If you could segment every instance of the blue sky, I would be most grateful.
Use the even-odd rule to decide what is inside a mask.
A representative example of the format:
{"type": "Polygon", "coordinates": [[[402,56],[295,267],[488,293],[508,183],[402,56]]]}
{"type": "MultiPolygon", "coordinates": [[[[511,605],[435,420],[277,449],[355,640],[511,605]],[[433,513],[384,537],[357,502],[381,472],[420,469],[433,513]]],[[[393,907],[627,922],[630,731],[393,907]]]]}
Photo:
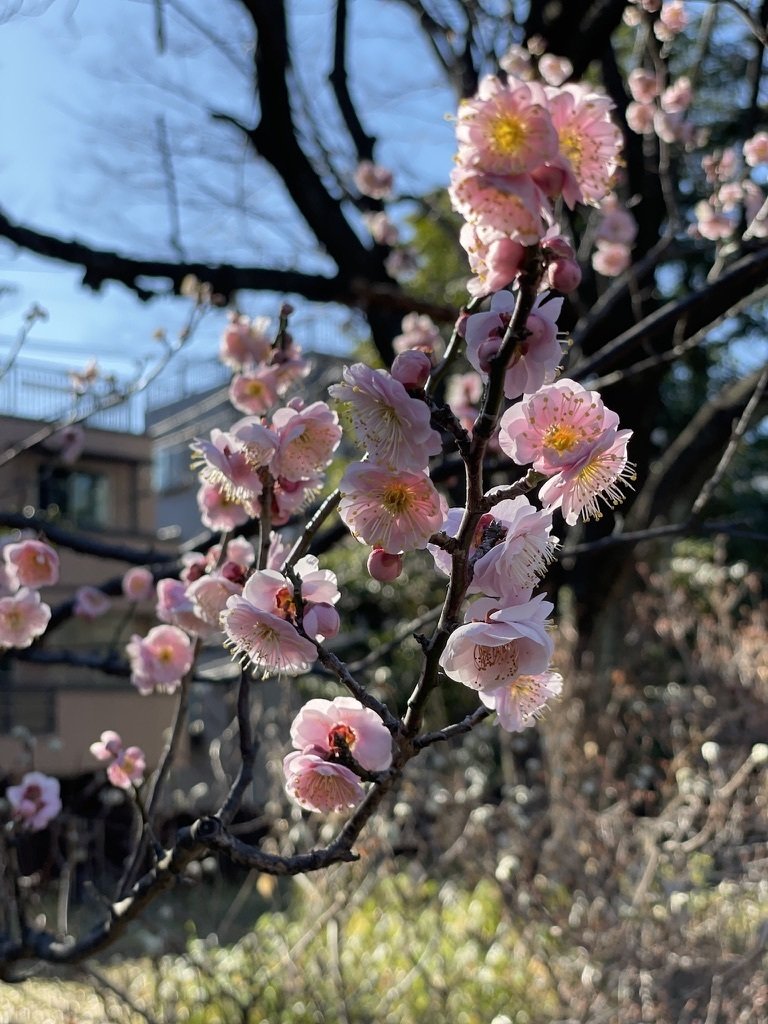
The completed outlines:
{"type": "MultiPolygon", "coordinates": [[[[222,48],[203,40],[176,11],[167,10],[169,53],[156,52],[152,0],[26,0],[0,6],[0,193],[5,214],[38,229],[138,256],[171,258],[169,218],[157,140],[162,129],[170,136],[182,198],[182,243],[189,258],[251,262],[321,271],[332,269],[311,247],[310,237],[270,178],[248,158],[235,134],[217,134],[200,106],[227,111],[251,122],[255,116],[247,86],[250,37],[236,2],[217,2],[214,30],[221,35],[222,48]],[[246,227],[238,201],[253,209],[246,227]]],[[[351,8],[356,57],[351,63],[353,89],[369,129],[381,136],[378,158],[396,169],[403,194],[446,184],[454,145],[451,125],[444,119],[454,106],[408,13],[382,0],[353,0],[351,8]]],[[[35,301],[49,310],[49,321],[35,326],[24,357],[79,367],[93,354],[105,369],[123,374],[156,350],[153,334],[160,327],[173,336],[186,319],[187,305],[169,298],[143,305],[119,284],[106,285],[98,296],[80,287],[78,270],[25,255],[0,241],[0,283],[16,290],[0,295],[0,359],[15,336],[25,310],[35,301]]],[[[313,118],[332,125],[337,115],[332,103],[320,99],[331,61],[331,0],[302,0],[292,3],[296,64],[313,118]]],[[[215,318],[196,337],[187,353],[196,359],[214,355],[219,326],[215,318]]],[[[242,296],[242,308],[251,313],[274,313],[279,296],[242,296]]],[[[205,22],[213,7],[207,0],[177,0],[177,6],[205,22]]],[[[325,344],[333,344],[333,332],[325,331],[325,344]]]]}

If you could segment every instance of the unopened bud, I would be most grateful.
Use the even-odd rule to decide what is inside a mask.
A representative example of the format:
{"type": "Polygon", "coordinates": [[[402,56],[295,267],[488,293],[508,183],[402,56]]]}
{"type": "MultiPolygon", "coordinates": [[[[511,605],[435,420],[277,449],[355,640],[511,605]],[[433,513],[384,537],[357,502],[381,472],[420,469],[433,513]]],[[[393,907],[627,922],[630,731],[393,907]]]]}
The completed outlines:
{"type": "Polygon", "coordinates": [[[392,377],[410,389],[419,389],[424,387],[429,377],[432,367],[431,359],[426,353],[415,349],[411,349],[398,354],[392,364],[391,371],[392,377]]]}
{"type": "Polygon", "coordinates": [[[551,262],[547,269],[547,279],[550,287],[562,293],[567,294],[576,290],[581,282],[582,278],[582,272],[576,260],[562,258],[551,262]]]}
{"type": "Polygon", "coordinates": [[[392,582],[400,576],[403,566],[403,554],[392,554],[385,551],[381,548],[374,548],[369,556],[367,563],[368,572],[372,578],[381,582],[392,582]]]}
{"type": "Polygon", "coordinates": [[[768,744],[764,743],[756,743],[751,750],[750,757],[754,765],[762,764],[768,761],[768,744]]]}

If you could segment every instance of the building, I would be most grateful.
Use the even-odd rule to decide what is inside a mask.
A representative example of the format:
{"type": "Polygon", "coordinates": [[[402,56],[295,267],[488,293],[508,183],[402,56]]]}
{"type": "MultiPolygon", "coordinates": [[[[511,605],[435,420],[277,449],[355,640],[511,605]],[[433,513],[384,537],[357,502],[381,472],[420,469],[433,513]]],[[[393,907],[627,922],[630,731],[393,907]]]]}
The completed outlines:
{"type": "MultiPolygon", "coordinates": [[[[140,549],[157,549],[154,495],[152,489],[151,442],[134,405],[128,403],[93,417],[83,433],[81,454],[72,462],[48,439],[38,440],[41,421],[62,416],[69,383],[66,372],[18,362],[0,381],[0,463],[0,528],[6,541],[24,535],[18,525],[28,518],[37,537],[41,523],[75,534],[86,543],[124,545],[140,549]],[[20,414],[28,410],[34,419],[20,414]]],[[[0,658],[0,776],[16,775],[30,766],[32,753],[36,769],[59,775],[74,775],[96,767],[88,747],[105,728],[119,729],[126,741],[143,747],[154,762],[162,749],[164,731],[172,712],[172,699],[163,696],[140,700],[126,677],[103,672],[90,665],[111,652],[119,653],[132,632],[144,632],[153,621],[152,604],[131,613],[126,599],[116,595],[110,612],[92,621],[69,616],[46,634],[45,650],[66,652],[71,660],[44,665],[8,654],[0,658]]],[[[41,596],[54,610],[69,602],[78,586],[89,585],[119,591],[119,580],[129,565],[118,558],[98,557],[56,544],[62,566],[59,584],[44,589],[41,596]]]]}

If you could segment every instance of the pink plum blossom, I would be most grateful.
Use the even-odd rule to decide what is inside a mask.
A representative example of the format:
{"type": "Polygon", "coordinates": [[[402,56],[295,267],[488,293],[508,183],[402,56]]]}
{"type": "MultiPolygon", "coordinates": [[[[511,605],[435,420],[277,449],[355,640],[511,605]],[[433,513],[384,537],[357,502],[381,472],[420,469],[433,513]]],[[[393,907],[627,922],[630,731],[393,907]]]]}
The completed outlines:
{"type": "Polygon", "coordinates": [[[747,165],[753,168],[768,162],[768,132],[760,131],[744,142],[743,148],[744,158],[747,165]]]}
{"type": "MultiPolygon", "coordinates": [[[[468,592],[494,596],[505,604],[517,604],[529,599],[531,590],[544,574],[557,546],[557,539],[551,535],[552,523],[552,512],[538,510],[524,495],[498,502],[479,522],[469,552],[473,573],[468,592]]],[[[457,536],[465,510],[460,507],[448,511],[442,530],[450,537],[457,536]]],[[[450,575],[452,567],[450,554],[436,545],[428,545],[437,569],[446,575],[450,575]]]]}
{"type": "Polygon", "coordinates": [[[386,167],[376,164],[369,160],[361,160],[354,173],[354,182],[361,194],[374,199],[383,199],[390,196],[393,186],[393,172],[386,167]]]}
{"type": "Polygon", "coordinates": [[[136,746],[125,747],[119,734],[111,730],[107,730],[101,734],[100,740],[91,744],[90,751],[98,760],[111,762],[107,768],[107,777],[114,786],[124,789],[130,789],[132,785],[141,785],[146,767],[146,758],[142,749],[136,746]]]}
{"type": "Polygon", "coordinates": [[[11,807],[12,817],[22,829],[29,831],[39,831],[45,828],[62,810],[59,781],[40,772],[34,771],[25,774],[19,785],[7,787],[5,795],[11,807]]]}
{"type": "Polygon", "coordinates": [[[373,461],[394,470],[400,469],[418,472],[426,468],[430,457],[439,453],[442,447],[439,433],[430,426],[430,410],[424,402],[410,396],[402,384],[385,371],[370,368],[361,363],[344,368],[343,382],[329,387],[329,395],[346,404],[359,440],[367,449],[373,461]]]}
{"type": "Polygon", "coordinates": [[[477,621],[469,621],[452,633],[440,658],[440,665],[449,677],[474,689],[489,691],[497,690],[521,675],[535,675],[546,670],[553,652],[553,642],[548,630],[548,617],[554,606],[540,594],[527,602],[506,608],[499,608],[497,600],[482,598],[472,606],[467,614],[477,621]]]}
{"type": "Polygon", "coordinates": [[[228,600],[226,608],[222,615],[222,623],[226,636],[225,644],[242,663],[249,662],[265,676],[274,673],[289,675],[296,675],[306,671],[316,659],[317,653],[313,643],[300,635],[293,624],[280,616],[257,608],[243,597],[233,596],[228,600]]]}
{"type": "Polygon", "coordinates": [[[21,649],[29,647],[35,639],[44,633],[51,616],[51,608],[42,602],[38,591],[22,588],[12,595],[0,599],[0,649],[9,647],[21,649]]]}
{"type": "Polygon", "coordinates": [[[615,194],[611,193],[600,204],[600,217],[595,237],[599,241],[629,245],[633,243],[637,235],[638,228],[635,219],[629,211],[621,205],[615,194]]]}
{"type": "Polygon", "coordinates": [[[123,577],[122,584],[123,594],[132,601],[137,602],[147,600],[154,595],[155,585],[154,576],[150,570],[144,567],[137,566],[128,570],[123,577]]]}
{"type": "Polygon", "coordinates": [[[401,323],[402,333],[393,339],[393,347],[396,354],[414,350],[424,353],[429,356],[433,364],[441,357],[443,349],[443,342],[438,327],[429,316],[423,314],[409,313],[403,319],[401,323]]]}
{"type": "Polygon", "coordinates": [[[320,755],[295,751],[285,756],[283,767],[286,778],[286,790],[291,798],[301,807],[307,810],[324,813],[337,812],[356,807],[364,798],[365,792],[357,776],[348,768],[343,765],[325,760],[320,755]]]}
{"type": "Polygon", "coordinates": [[[59,558],[55,550],[45,542],[29,539],[4,545],[3,554],[8,579],[12,588],[27,587],[34,589],[55,584],[59,578],[59,558]]]}
{"type": "Polygon", "coordinates": [[[496,690],[479,692],[480,699],[485,706],[497,712],[499,723],[504,730],[512,732],[521,731],[534,724],[549,701],[561,694],[563,679],[559,673],[549,671],[536,675],[521,675],[496,690]]]}
{"type": "Polygon", "coordinates": [[[293,482],[310,478],[326,467],[341,439],[341,431],[336,413],[331,410],[325,402],[317,401],[306,407],[292,404],[277,410],[272,417],[272,429],[277,439],[277,448],[270,469],[274,476],[293,482]]]}
{"type": "MultiPolygon", "coordinates": [[[[281,573],[270,569],[255,571],[247,580],[242,592],[242,599],[256,608],[292,621],[297,616],[293,583],[281,573]]],[[[339,600],[340,595],[335,574],[329,570],[320,569],[316,556],[308,555],[296,562],[293,570],[301,580],[302,599],[305,604],[319,603],[333,605],[339,600]]]]}
{"type": "Polygon", "coordinates": [[[362,543],[380,547],[392,554],[426,547],[427,540],[442,525],[443,511],[440,497],[429,477],[424,474],[401,471],[393,472],[373,464],[359,463],[348,467],[339,485],[342,497],[339,507],[339,514],[354,536],[362,543]]]}
{"type": "Polygon", "coordinates": [[[577,190],[563,189],[564,199],[572,206],[575,200],[596,204],[607,194],[618,163],[618,158],[622,143],[620,131],[609,117],[613,105],[609,98],[582,85],[574,83],[555,91],[550,88],[548,93],[553,123],[559,140],[560,158],[565,158],[576,179],[577,190]]]}
{"type": "Polygon", "coordinates": [[[238,370],[245,366],[250,366],[268,361],[272,350],[272,340],[269,333],[270,322],[268,317],[259,317],[252,320],[248,317],[235,315],[222,334],[219,353],[219,357],[224,364],[238,370]]]}
{"type": "Polygon", "coordinates": [[[502,450],[517,463],[523,465],[532,463],[534,469],[547,475],[555,474],[561,467],[572,465],[590,451],[607,430],[618,426],[618,416],[604,406],[599,394],[587,390],[574,381],[563,379],[554,384],[546,385],[536,393],[527,397],[519,404],[507,410],[501,419],[499,440],[502,450]]]}
{"type": "MultiPolygon", "coordinates": [[[[451,173],[449,192],[453,208],[471,223],[492,229],[496,240],[499,233],[506,235],[523,245],[535,245],[547,231],[542,212],[548,210],[548,205],[545,197],[530,175],[493,175],[459,165],[451,173]]],[[[462,234],[461,240],[463,247],[467,249],[466,234],[462,234]]]]}
{"type": "Polygon", "coordinates": [[[205,636],[211,635],[211,626],[197,615],[197,610],[188,592],[188,583],[171,578],[163,578],[156,583],[156,614],[161,621],[172,624],[190,633],[205,636]]]}
{"type": "Polygon", "coordinates": [[[539,86],[510,78],[507,87],[491,75],[482,79],[476,97],[462,102],[459,108],[456,132],[461,163],[466,167],[480,167],[486,174],[521,175],[554,158],[557,152],[557,138],[547,106],[546,96],[539,86]]]}
{"type": "Polygon", "coordinates": [[[317,602],[309,605],[305,608],[302,626],[306,633],[320,642],[338,635],[341,624],[339,613],[333,605],[325,602],[317,602]]]}
{"type": "Polygon", "coordinates": [[[201,515],[201,521],[203,525],[212,530],[229,531],[247,522],[249,517],[242,505],[237,502],[230,500],[222,489],[212,484],[203,483],[197,493],[197,502],[201,515]]]}
{"type": "Polygon", "coordinates": [[[125,648],[131,664],[131,681],[143,696],[155,691],[165,693],[173,693],[181,684],[183,678],[191,668],[194,660],[194,646],[189,636],[181,629],[172,625],[163,625],[152,628],[144,639],[135,633],[125,648]]]}
{"type": "MultiPolygon", "coordinates": [[[[547,379],[553,376],[562,356],[562,348],[557,339],[556,322],[562,307],[563,299],[550,297],[547,302],[541,295],[536,301],[526,324],[530,334],[518,346],[512,361],[505,374],[504,389],[506,397],[511,399],[537,391],[547,379]]],[[[484,374],[488,374],[489,364],[482,354],[494,355],[504,336],[515,308],[516,298],[511,292],[501,291],[492,296],[489,312],[474,314],[468,318],[465,328],[468,360],[475,369],[484,374]]]]}
{"type": "Polygon", "coordinates": [[[143,750],[137,746],[131,746],[124,749],[107,768],[107,776],[109,780],[115,787],[127,790],[134,786],[141,786],[146,768],[146,757],[143,750]]]}
{"type": "Polygon", "coordinates": [[[123,742],[121,737],[115,730],[107,730],[102,732],[99,741],[96,741],[90,745],[90,752],[98,761],[106,761],[116,758],[124,748],[123,742]]]}
{"type": "Polygon", "coordinates": [[[617,430],[611,428],[586,452],[573,462],[565,466],[542,486],[539,495],[543,504],[552,509],[561,508],[566,524],[575,525],[580,517],[585,521],[602,517],[600,501],[612,507],[620,504],[625,498],[619,483],[629,484],[635,477],[634,468],[627,458],[627,445],[632,435],[632,430],[617,430]]]}
{"type": "Polygon", "coordinates": [[[374,710],[365,707],[355,698],[342,696],[331,700],[316,698],[308,701],[294,720],[290,733],[293,745],[297,750],[328,755],[343,755],[348,752],[360,766],[367,771],[375,772],[384,771],[392,764],[392,741],[390,733],[374,710]]]}
{"type": "Polygon", "coordinates": [[[668,0],[662,4],[659,20],[654,23],[654,32],[661,41],[668,41],[685,29],[688,23],[688,17],[683,0],[668,0]]]}
{"type": "Polygon", "coordinates": [[[645,103],[633,102],[628,105],[625,113],[627,124],[634,133],[647,135],[652,134],[654,130],[654,124],[655,108],[652,103],[645,103]]]}
{"type": "Polygon", "coordinates": [[[250,415],[260,415],[266,413],[278,400],[280,377],[280,367],[270,366],[250,370],[246,372],[235,375],[232,380],[229,391],[229,399],[232,405],[240,411],[250,415]]]}
{"type": "Polygon", "coordinates": [[[663,91],[660,100],[661,109],[668,113],[682,113],[686,111],[692,102],[692,85],[690,79],[686,76],[681,76],[663,91]]]}
{"type": "Polygon", "coordinates": [[[242,593],[242,585],[229,579],[222,573],[216,573],[203,576],[191,583],[187,588],[187,595],[192,604],[196,617],[204,621],[208,626],[217,631],[221,629],[221,614],[225,609],[229,597],[242,593]]]}
{"type": "Polygon", "coordinates": [[[397,244],[399,240],[399,232],[397,226],[391,222],[385,211],[369,212],[363,213],[363,220],[373,239],[377,244],[391,247],[397,244]]]}
{"type": "Polygon", "coordinates": [[[628,84],[633,100],[640,104],[650,104],[659,94],[659,84],[657,76],[655,73],[642,68],[635,68],[629,73],[628,80],[628,84]]]}
{"type": "Polygon", "coordinates": [[[631,249],[627,244],[620,242],[610,242],[599,240],[593,253],[591,262],[594,270],[599,274],[605,277],[618,277],[626,271],[631,263],[631,249]]]}
{"type": "Polygon", "coordinates": [[[546,280],[551,289],[564,294],[570,294],[578,288],[582,279],[582,274],[579,264],[573,259],[564,258],[551,261],[547,267],[546,280]]]}
{"type": "Polygon", "coordinates": [[[697,218],[696,228],[702,237],[711,241],[718,241],[730,237],[734,232],[736,226],[734,221],[720,209],[715,208],[709,201],[703,200],[696,204],[694,211],[697,218]]]}
{"type": "Polygon", "coordinates": [[[87,620],[93,620],[109,612],[112,603],[109,597],[100,589],[92,586],[84,585],[76,590],[73,608],[73,614],[87,620]]]}
{"type": "MultiPolygon", "coordinates": [[[[263,488],[262,482],[246,456],[244,447],[231,432],[227,433],[215,428],[211,431],[210,440],[196,439],[191,446],[193,455],[192,464],[199,472],[201,483],[216,486],[230,502],[251,500],[259,496],[263,488]]],[[[276,447],[276,441],[272,438],[271,449],[264,447],[272,455],[276,447]]]]}
{"type": "Polygon", "coordinates": [[[573,65],[567,57],[546,53],[540,57],[538,64],[538,70],[541,77],[548,85],[555,86],[560,86],[573,74],[573,65]]]}
{"type": "Polygon", "coordinates": [[[323,484],[323,477],[321,473],[304,480],[292,481],[281,477],[276,480],[273,488],[272,517],[273,525],[278,526],[285,524],[294,515],[316,496],[323,484]]]}

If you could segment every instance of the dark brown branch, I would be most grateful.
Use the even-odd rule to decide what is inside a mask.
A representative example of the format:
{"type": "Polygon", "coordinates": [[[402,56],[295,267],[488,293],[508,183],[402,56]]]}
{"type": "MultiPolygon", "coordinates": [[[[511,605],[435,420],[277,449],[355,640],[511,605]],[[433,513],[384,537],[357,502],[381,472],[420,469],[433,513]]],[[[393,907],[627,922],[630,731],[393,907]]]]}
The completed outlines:
{"type": "Polygon", "coordinates": [[[706,290],[690,293],[680,300],[669,303],[620,335],[594,355],[583,360],[569,371],[569,376],[578,380],[623,364],[625,358],[641,347],[679,343],[714,323],[722,316],[738,307],[745,301],[754,302],[766,292],[766,280],[768,276],[768,246],[763,246],[756,251],[740,259],[718,278],[708,283],[706,290]]]}
{"type": "Polygon", "coordinates": [[[756,390],[760,392],[758,401],[765,405],[765,396],[759,387],[764,371],[758,370],[747,377],[725,388],[698,411],[687,426],[653,465],[646,482],[633,505],[627,518],[628,530],[648,527],[662,508],[667,508],[670,502],[685,499],[685,494],[694,488],[697,494],[719,459],[734,432],[734,420],[742,416],[756,390]]]}
{"type": "Polygon", "coordinates": [[[347,0],[337,0],[335,17],[334,58],[333,68],[329,77],[339,109],[350,136],[354,144],[358,160],[372,160],[376,139],[365,132],[349,92],[346,61],[347,19],[348,8],[347,0]]]}
{"type": "Polygon", "coordinates": [[[101,540],[91,535],[65,529],[39,516],[28,517],[17,513],[0,512],[0,527],[23,530],[33,530],[52,543],[76,552],[101,558],[117,560],[133,565],[157,565],[175,562],[179,555],[161,551],[153,547],[141,548],[101,540]]]}
{"type": "Polygon", "coordinates": [[[112,251],[98,249],[76,240],[64,240],[56,236],[39,232],[12,221],[0,210],[0,236],[27,250],[42,256],[84,268],[83,284],[97,292],[107,281],[116,281],[131,289],[144,301],[169,292],[181,294],[183,280],[190,275],[210,285],[214,293],[229,297],[242,290],[261,290],[298,294],[313,301],[349,301],[351,297],[349,282],[345,284],[338,279],[292,271],[258,267],[237,267],[229,264],[213,265],[195,262],[183,263],[148,259],[135,259],[112,251]],[[159,278],[169,280],[170,288],[166,290],[152,288],[139,282],[141,278],[159,278]]]}

